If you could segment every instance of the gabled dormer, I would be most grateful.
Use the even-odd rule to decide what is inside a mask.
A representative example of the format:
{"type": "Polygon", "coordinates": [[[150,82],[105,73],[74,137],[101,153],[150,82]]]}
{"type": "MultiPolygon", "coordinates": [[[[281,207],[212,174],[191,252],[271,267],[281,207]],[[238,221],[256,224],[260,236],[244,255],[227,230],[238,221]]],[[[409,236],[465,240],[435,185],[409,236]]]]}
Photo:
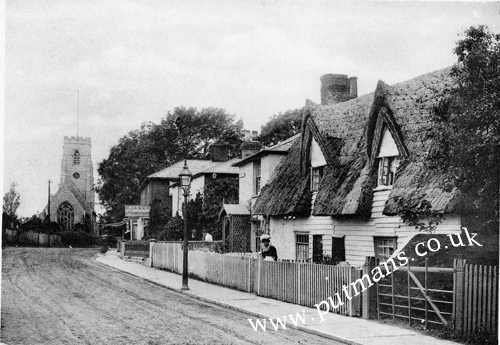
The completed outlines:
{"type": "Polygon", "coordinates": [[[388,128],[384,128],[381,141],[378,149],[378,153],[376,156],[376,166],[378,166],[377,184],[377,188],[389,187],[393,185],[397,169],[399,165],[400,158],[400,154],[396,144],[388,128]]]}
{"type": "Polygon", "coordinates": [[[368,122],[367,145],[367,154],[370,160],[370,165],[373,169],[376,181],[374,184],[376,190],[386,189],[391,188],[395,181],[397,176],[397,170],[402,159],[408,157],[408,150],[404,142],[400,127],[397,123],[387,102],[386,97],[388,86],[384,83],[380,81],[375,92],[374,100],[368,122]]]}
{"type": "Polygon", "coordinates": [[[312,193],[318,192],[320,185],[322,177],[323,177],[324,169],[327,163],[322,151],[319,145],[313,137],[310,144],[309,152],[310,178],[310,189],[312,193]]]}

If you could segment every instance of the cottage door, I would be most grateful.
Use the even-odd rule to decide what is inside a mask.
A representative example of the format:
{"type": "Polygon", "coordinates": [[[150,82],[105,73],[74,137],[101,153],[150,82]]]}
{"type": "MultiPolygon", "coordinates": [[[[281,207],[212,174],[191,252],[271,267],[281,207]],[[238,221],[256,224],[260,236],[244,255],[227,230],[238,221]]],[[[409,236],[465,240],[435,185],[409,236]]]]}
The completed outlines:
{"type": "Polygon", "coordinates": [[[346,261],[345,256],[345,242],[344,237],[333,237],[332,240],[332,257],[335,261],[340,262],[346,261]]]}
{"type": "Polygon", "coordinates": [[[319,262],[322,260],[323,254],[323,250],[322,235],[313,235],[313,262],[319,262]]]}

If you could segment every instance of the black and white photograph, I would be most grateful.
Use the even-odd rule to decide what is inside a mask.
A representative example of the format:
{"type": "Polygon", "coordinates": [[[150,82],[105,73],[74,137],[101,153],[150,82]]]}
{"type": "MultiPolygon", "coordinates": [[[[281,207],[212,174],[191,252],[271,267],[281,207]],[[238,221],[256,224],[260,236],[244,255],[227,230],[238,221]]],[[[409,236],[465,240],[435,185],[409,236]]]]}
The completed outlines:
{"type": "Polygon", "coordinates": [[[129,345],[205,344],[498,345],[499,320],[500,114],[500,2],[451,1],[201,0],[5,0],[1,2],[0,48],[3,106],[0,170],[3,179],[1,305],[0,345],[75,344],[129,345]]]}

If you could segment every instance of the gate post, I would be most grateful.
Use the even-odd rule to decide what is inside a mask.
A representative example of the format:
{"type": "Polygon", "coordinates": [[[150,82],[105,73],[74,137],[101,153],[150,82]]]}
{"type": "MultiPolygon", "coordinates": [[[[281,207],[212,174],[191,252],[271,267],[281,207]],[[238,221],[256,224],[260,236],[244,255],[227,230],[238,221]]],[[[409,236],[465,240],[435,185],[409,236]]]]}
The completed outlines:
{"type": "MultiPolygon", "coordinates": [[[[362,301],[362,318],[366,319],[375,318],[377,299],[376,293],[372,288],[368,288],[363,291],[361,295],[362,301]]],[[[371,278],[372,277],[371,272],[376,265],[376,258],[368,256],[365,258],[365,262],[362,268],[362,273],[361,271],[362,276],[366,274],[371,278]]]]}
{"type": "Polygon", "coordinates": [[[153,264],[153,253],[155,245],[157,240],[155,239],[150,239],[149,242],[149,251],[150,267],[154,267],[153,264]]]}
{"type": "Polygon", "coordinates": [[[463,332],[463,306],[464,282],[464,277],[465,259],[455,259],[454,262],[455,289],[454,290],[454,306],[453,315],[455,332],[459,334],[463,332]]]}

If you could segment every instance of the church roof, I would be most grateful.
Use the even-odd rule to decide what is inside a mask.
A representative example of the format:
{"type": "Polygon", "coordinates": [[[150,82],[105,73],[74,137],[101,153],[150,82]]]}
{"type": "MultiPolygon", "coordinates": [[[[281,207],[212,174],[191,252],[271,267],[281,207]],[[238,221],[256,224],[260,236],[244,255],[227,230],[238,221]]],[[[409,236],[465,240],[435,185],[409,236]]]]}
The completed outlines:
{"type": "Polygon", "coordinates": [[[73,182],[70,178],[66,178],[62,185],[59,188],[55,195],[51,197],[51,200],[56,200],[60,197],[59,196],[65,189],[69,190],[78,202],[81,207],[87,214],[92,215],[93,211],[92,209],[81,192],[73,182]]]}

